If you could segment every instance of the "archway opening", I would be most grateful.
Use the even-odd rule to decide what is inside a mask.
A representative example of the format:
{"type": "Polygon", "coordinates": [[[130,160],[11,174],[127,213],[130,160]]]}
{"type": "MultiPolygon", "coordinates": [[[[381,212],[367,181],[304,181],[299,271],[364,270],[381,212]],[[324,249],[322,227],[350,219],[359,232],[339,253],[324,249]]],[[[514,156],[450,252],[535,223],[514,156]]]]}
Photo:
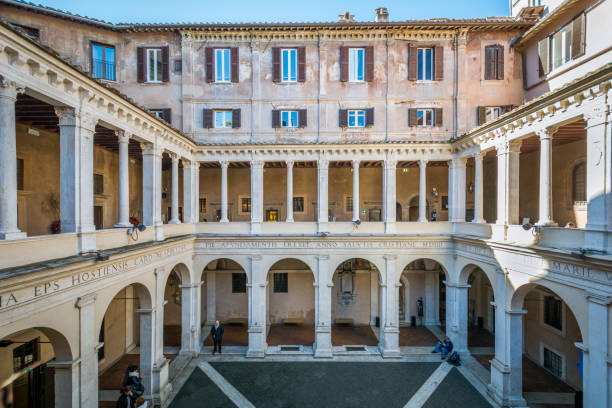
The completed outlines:
{"type": "Polygon", "coordinates": [[[361,258],[353,258],[342,262],[336,269],[333,276],[331,318],[332,316],[332,346],[347,346],[351,345],[370,346],[377,346],[380,329],[380,274],[377,268],[370,262],[361,258]]]}
{"type": "Polygon", "coordinates": [[[475,267],[471,272],[468,278],[467,282],[470,286],[468,289],[468,347],[473,355],[489,355],[494,354],[494,350],[495,342],[494,338],[495,328],[495,322],[494,291],[491,283],[484,271],[480,267],[475,267]]]}
{"type": "Polygon", "coordinates": [[[180,275],[174,268],[167,278],[164,290],[164,313],[163,344],[165,353],[177,354],[181,346],[181,330],[182,324],[181,320],[182,308],[182,291],[181,286],[183,283],[180,275]]]}
{"type": "Polygon", "coordinates": [[[399,319],[400,325],[399,346],[431,346],[435,344],[443,332],[442,327],[446,309],[444,280],[446,279],[444,270],[438,262],[430,259],[419,259],[412,262],[405,267],[401,274],[398,300],[399,304],[399,319]]]}
{"type": "Polygon", "coordinates": [[[267,300],[268,321],[266,325],[268,329],[267,342],[268,346],[278,347],[282,350],[283,346],[312,346],[314,342],[315,306],[315,289],[313,285],[314,278],[312,270],[303,262],[294,258],[277,261],[270,269],[268,273],[267,300]]]}
{"type": "Polygon", "coordinates": [[[41,327],[33,327],[7,336],[0,340],[0,357],[5,363],[0,371],[0,401],[7,404],[1,406],[35,408],[52,408],[72,405],[72,392],[71,369],[62,369],[59,363],[72,361],[72,354],[67,340],[62,334],[53,329],[41,327]]]}
{"type": "Polygon", "coordinates": [[[208,263],[202,272],[202,281],[206,283],[202,284],[201,300],[202,307],[201,313],[202,337],[204,341],[205,350],[212,353],[213,341],[210,335],[210,330],[218,319],[224,327],[223,346],[235,346],[244,347],[248,346],[248,320],[249,312],[248,301],[247,274],[240,264],[230,259],[222,258],[208,263]]]}

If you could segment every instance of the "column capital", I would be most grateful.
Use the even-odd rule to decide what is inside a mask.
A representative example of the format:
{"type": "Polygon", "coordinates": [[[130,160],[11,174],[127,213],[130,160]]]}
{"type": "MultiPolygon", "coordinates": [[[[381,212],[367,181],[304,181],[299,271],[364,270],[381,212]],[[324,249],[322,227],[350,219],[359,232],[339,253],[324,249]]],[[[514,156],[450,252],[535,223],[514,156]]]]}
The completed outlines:
{"type": "Polygon", "coordinates": [[[318,260],[327,260],[329,259],[329,255],[317,255],[314,257],[318,260]]]}
{"type": "Polygon", "coordinates": [[[287,168],[293,168],[294,164],[294,161],[292,160],[287,160],[285,161],[287,168]]]}
{"type": "Polygon", "coordinates": [[[173,164],[176,163],[178,164],[179,158],[178,154],[171,152],[170,151],[170,156],[173,164]]]}
{"type": "Polygon", "coordinates": [[[540,140],[547,139],[551,139],[556,132],[558,128],[554,126],[550,126],[550,127],[543,128],[535,131],[535,134],[538,136],[540,140]]]}
{"type": "Polygon", "coordinates": [[[93,304],[97,298],[97,294],[95,293],[91,293],[78,298],[74,306],[80,309],[86,306],[93,304]]]}
{"type": "Polygon", "coordinates": [[[260,261],[262,260],[262,256],[260,255],[251,255],[247,258],[249,258],[249,260],[254,261],[260,261]]]}
{"type": "Polygon", "coordinates": [[[479,151],[474,153],[473,152],[472,156],[475,160],[482,161],[487,152],[485,151],[479,151]]]}
{"type": "Polygon", "coordinates": [[[523,309],[505,309],[505,313],[509,315],[524,315],[528,313],[528,311],[523,309]]]}
{"type": "Polygon", "coordinates": [[[116,131],[115,132],[115,136],[116,135],[120,144],[125,143],[125,144],[129,143],[130,139],[131,139],[131,135],[130,133],[123,130],[118,130],[116,131]]]}
{"type": "Polygon", "coordinates": [[[612,301],[612,297],[597,293],[591,292],[587,292],[585,296],[590,303],[596,303],[605,306],[609,305],[612,301]]]}
{"type": "Polygon", "coordinates": [[[429,160],[427,159],[420,159],[418,162],[420,168],[428,166],[427,165],[429,160]]]}
{"type": "Polygon", "coordinates": [[[251,160],[250,162],[250,166],[253,167],[263,167],[264,165],[264,161],[262,160],[251,160]]]}
{"type": "Polygon", "coordinates": [[[25,92],[25,88],[19,85],[15,82],[7,79],[4,76],[0,75],[0,97],[16,100],[18,94],[21,94],[25,92]]]}
{"type": "Polygon", "coordinates": [[[93,133],[95,132],[95,128],[99,121],[98,117],[93,117],[90,115],[84,112],[79,112],[77,116],[78,119],[79,117],[79,125],[81,128],[86,129],[92,132],[93,133]]]}
{"type": "Polygon", "coordinates": [[[143,142],[139,145],[141,146],[142,154],[144,155],[148,155],[161,156],[163,152],[161,148],[154,143],[144,142],[143,142]]]}
{"type": "Polygon", "coordinates": [[[383,254],[383,259],[388,260],[395,260],[397,259],[397,255],[393,254],[385,254],[384,256],[383,254]]]}
{"type": "Polygon", "coordinates": [[[221,168],[227,169],[229,164],[229,161],[225,160],[220,160],[219,163],[221,168]]]}
{"type": "Polygon", "coordinates": [[[360,160],[352,160],[352,168],[354,169],[358,169],[360,165],[360,160]]]}
{"type": "Polygon", "coordinates": [[[387,170],[395,170],[397,166],[398,161],[395,159],[385,159],[384,162],[384,168],[387,170]]]}
{"type": "Polygon", "coordinates": [[[328,169],[329,165],[329,160],[324,158],[322,158],[318,160],[317,163],[318,168],[324,169],[328,169]]]}
{"type": "Polygon", "coordinates": [[[55,113],[59,120],[59,126],[76,126],[76,112],[74,108],[66,106],[55,106],[54,109],[55,113]]]}

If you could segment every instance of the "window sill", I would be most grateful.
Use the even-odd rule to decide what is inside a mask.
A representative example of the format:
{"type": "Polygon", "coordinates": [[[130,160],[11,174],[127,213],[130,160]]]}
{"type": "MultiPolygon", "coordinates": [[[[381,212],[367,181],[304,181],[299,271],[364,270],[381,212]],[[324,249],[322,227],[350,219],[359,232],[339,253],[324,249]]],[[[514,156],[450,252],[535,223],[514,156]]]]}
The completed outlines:
{"type": "Polygon", "coordinates": [[[209,83],[209,84],[214,85],[231,85],[235,83],[231,81],[214,81],[209,83]]]}
{"type": "Polygon", "coordinates": [[[163,85],[168,83],[169,82],[164,82],[162,81],[158,82],[146,81],[140,84],[147,85],[163,85]]]}
{"type": "Polygon", "coordinates": [[[293,85],[301,83],[302,82],[295,80],[297,81],[274,81],[274,84],[279,85],[293,85]]]}
{"type": "Polygon", "coordinates": [[[348,80],[350,81],[346,81],[346,83],[353,84],[367,84],[368,82],[364,80],[352,80],[354,81],[348,80]]]}
{"type": "Polygon", "coordinates": [[[95,78],[94,76],[94,79],[96,79],[104,83],[112,84],[116,84],[119,82],[115,79],[116,80],[111,80],[103,78],[95,78]]]}
{"type": "Polygon", "coordinates": [[[416,80],[415,82],[419,84],[434,84],[442,81],[428,80],[416,80]]]}

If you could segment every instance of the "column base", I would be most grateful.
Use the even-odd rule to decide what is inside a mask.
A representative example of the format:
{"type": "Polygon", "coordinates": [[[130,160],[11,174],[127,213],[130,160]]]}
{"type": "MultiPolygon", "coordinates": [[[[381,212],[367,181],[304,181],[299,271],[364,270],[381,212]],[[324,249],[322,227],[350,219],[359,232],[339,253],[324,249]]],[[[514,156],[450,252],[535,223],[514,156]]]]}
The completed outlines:
{"type": "Polygon", "coordinates": [[[0,240],[12,240],[23,239],[27,238],[27,233],[16,230],[18,231],[8,232],[0,232],[0,240]]]}
{"type": "Polygon", "coordinates": [[[259,325],[254,325],[248,328],[248,348],[246,356],[248,358],[265,358],[265,350],[267,349],[267,345],[265,339],[267,333],[266,332],[265,326],[259,325]]]}
{"type": "Polygon", "coordinates": [[[285,222],[288,223],[293,223],[294,221],[294,219],[292,218],[290,219],[286,219],[285,222]]]}
{"type": "Polygon", "coordinates": [[[383,358],[401,358],[401,355],[399,347],[399,328],[395,327],[385,327],[383,331],[381,340],[379,344],[379,349],[383,358]]]}
{"type": "Polygon", "coordinates": [[[523,408],[529,408],[527,403],[525,399],[521,397],[517,398],[518,397],[505,396],[501,395],[495,388],[492,384],[487,384],[487,393],[498,405],[502,407],[523,408]]]}
{"type": "Polygon", "coordinates": [[[261,233],[262,227],[262,222],[258,221],[254,221],[256,222],[251,222],[251,232],[252,234],[256,234],[261,233]]]}
{"type": "Polygon", "coordinates": [[[227,223],[229,222],[228,218],[223,218],[218,221],[220,223],[227,223]]]}
{"type": "Polygon", "coordinates": [[[128,228],[133,226],[130,222],[122,223],[121,222],[114,225],[113,228],[128,228]]]}
{"type": "Polygon", "coordinates": [[[391,221],[393,222],[385,222],[385,233],[394,233],[396,232],[396,228],[395,221],[391,221]]]}
{"type": "Polygon", "coordinates": [[[540,226],[544,226],[557,227],[558,225],[559,224],[551,220],[542,220],[544,221],[539,221],[534,225],[540,226]]]}
{"type": "Polygon", "coordinates": [[[89,232],[77,234],[78,245],[79,249],[79,253],[90,252],[97,250],[96,240],[96,236],[95,232],[89,232]]]}
{"type": "Polygon", "coordinates": [[[167,223],[170,224],[181,224],[181,221],[177,219],[172,219],[167,223]]]}
{"type": "Polygon", "coordinates": [[[586,227],[584,241],[584,249],[591,250],[601,252],[610,252],[612,249],[612,233],[604,230],[590,230],[588,224],[586,227]]]}
{"type": "Polygon", "coordinates": [[[323,222],[319,221],[318,224],[318,232],[321,233],[325,233],[329,232],[329,227],[328,222],[323,222]]]}
{"type": "Polygon", "coordinates": [[[329,358],[333,357],[331,342],[331,327],[326,325],[316,325],[315,334],[314,355],[315,358],[329,358]]]}
{"type": "Polygon", "coordinates": [[[474,219],[470,222],[477,224],[485,224],[486,222],[487,221],[483,218],[484,219],[474,219]]]}
{"type": "Polygon", "coordinates": [[[153,406],[162,406],[168,398],[172,390],[172,387],[168,380],[169,378],[169,366],[168,361],[164,356],[154,364],[152,371],[153,389],[152,396],[153,406]]]}
{"type": "Polygon", "coordinates": [[[157,241],[163,241],[165,238],[163,228],[163,224],[158,225],[154,226],[154,240],[157,241]]]}
{"type": "Polygon", "coordinates": [[[425,217],[425,219],[420,219],[420,218],[416,221],[421,222],[429,222],[429,219],[428,221],[425,217]]]}

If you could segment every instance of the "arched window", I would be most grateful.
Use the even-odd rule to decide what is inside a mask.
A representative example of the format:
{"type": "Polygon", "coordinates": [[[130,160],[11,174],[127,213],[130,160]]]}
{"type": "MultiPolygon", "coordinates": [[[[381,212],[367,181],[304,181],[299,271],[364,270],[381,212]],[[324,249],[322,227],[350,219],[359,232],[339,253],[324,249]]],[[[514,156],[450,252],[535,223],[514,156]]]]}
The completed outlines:
{"type": "Polygon", "coordinates": [[[582,201],[586,201],[586,169],[585,162],[581,162],[574,167],[572,176],[573,194],[573,202],[582,201]]]}

